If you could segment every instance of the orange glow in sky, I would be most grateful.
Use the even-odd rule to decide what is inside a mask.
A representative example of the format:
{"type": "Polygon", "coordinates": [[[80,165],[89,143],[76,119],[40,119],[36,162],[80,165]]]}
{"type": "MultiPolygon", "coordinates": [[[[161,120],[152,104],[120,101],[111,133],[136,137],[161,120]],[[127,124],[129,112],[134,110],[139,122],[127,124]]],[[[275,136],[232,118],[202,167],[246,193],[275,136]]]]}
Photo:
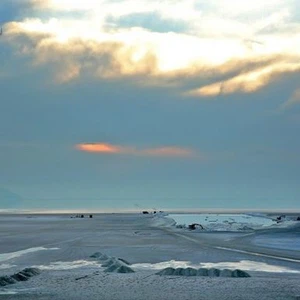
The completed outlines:
{"type": "Polygon", "coordinates": [[[78,144],[74,147],[81,151],[94,153],[105,154],[125,154],[141,156],[145,156],[168,157],[191,157],[195,155],[195,152],[191,149],[175,146],[166,146],[154,148],[150,148],[138,149],[134,147],[118,146],[106,143],[81,143],[83,144],[78,144]]]}
{"type": "Polygon", "coordinates": [[[80,144],[76,145],[76,148],[81,151],[91,152],[106,153],[116,153],[121,152],[121,149],[119,147],[104,143],[83,143],[85,144],[80,144]]]}

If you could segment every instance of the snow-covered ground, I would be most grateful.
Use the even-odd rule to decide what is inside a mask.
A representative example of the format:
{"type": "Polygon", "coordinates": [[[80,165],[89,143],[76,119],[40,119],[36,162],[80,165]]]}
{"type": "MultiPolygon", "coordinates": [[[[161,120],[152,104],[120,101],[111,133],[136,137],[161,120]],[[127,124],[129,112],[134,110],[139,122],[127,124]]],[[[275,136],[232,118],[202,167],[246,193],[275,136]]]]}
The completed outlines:
{"type": "Polygon", "coordinates": [[[287,226],[295,224],[295,221],[288,220],[278,223],[276,219],[269,217],[271,216],[261,214],[257,215],[249,214],[171,214],[167,216],[173,219],[177,225],[184,225],[188,226],[190,224],[197,223],[202,225],[205,230],[214,231],[235,231],[257,229],[264,229],[270,227],[282,227],[283,225],[287,226]]]}
{"type": "Polygon", "coordinates": [[[201,224],[202,227],[196,228],[196,231],[225,232],[254,232],[248,236],[248,242],[259,246],[276,249],[300,251],[300,221],[296,221],[296,217],[282,217],[279,222],[276,217],[265,214],[170,214],[168,217],[168,223],[173,224],[177,227],[189,228],[187,226],[194,223],[201,224]]]}
{"type": "MultiPolygon", "coordinates": [[[[262,225],[261,230],[232,232],[214,231],[192,231],[176,228],[174,220],[170,216],[133,214],[98,214],[91,218],[73,218],[69,215],[0,215],[0,276],[11,275],[27,267],[38,267],[42,273],[25,281],[0,288],[0,299],[125,299],[131,300],[156,299],[169,299],[175,296],[182,299],[297,299],[300,295],[300,253],[296,250],[279,247],[279,241],[293,233],[295,238],[300,237],[296,227],[276,228],[262,225]],[[221,278],[170,276],[160,276],[155,274],[158,270],[169,266],[179,267],[244,269],[249,272],[251,278],[221,278]],[[132,263],[131,268],[136,272],[128,274],[106,273],[98,260],[89,256],[98,251],[104,253],[111,257],[121,258],[132,263]],[[269,236],[278,238],[277,242],[269,246],[265,241],[269,236]]],[[[249,217],[241,219],[247,221],[254,217],[249,217]]],[[[225,216],[218,215],[220,221],[225,216]]],[[[208,221],[210,216],[206,216],[208,221]]]]}

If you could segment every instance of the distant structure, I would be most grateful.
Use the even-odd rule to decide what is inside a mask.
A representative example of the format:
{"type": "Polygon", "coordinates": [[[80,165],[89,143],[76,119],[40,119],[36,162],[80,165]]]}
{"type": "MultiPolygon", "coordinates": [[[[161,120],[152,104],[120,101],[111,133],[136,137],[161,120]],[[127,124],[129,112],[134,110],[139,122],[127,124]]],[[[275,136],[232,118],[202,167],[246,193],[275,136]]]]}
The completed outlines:
{"type": "Polygon", "coordinates": [[[1,26],[0,35],[4,34],[3,33],[3,30],[1,26]]]}
{"type": "Polygon", "coordinates": [[[189,225],[188,224],[188,228],[191,230],[195,230],[197,227],[201,229],[205,229],[204,228],[201,224],[194,223],[189,225]]]}
{"type": "Polygon", "coordinates": [[[277,223],[283,222],[286,217],[285,215],[281,215],[276,218],[277,223]]]}

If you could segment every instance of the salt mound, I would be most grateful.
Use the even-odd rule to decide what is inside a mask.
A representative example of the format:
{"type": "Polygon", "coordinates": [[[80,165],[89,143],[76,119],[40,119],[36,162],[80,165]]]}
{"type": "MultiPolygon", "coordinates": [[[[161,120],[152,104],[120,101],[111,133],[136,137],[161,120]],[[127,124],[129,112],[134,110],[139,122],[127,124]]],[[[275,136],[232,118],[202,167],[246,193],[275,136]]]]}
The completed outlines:
{"type": "Polygon", "coordinates": [[[222,271],[221,269],[219,276],[222,277],[232,277],[232,275],[233,271],[228,269],[223,269],[222,271]]]}
{"type": "Polygon", "coordinates": [[[129,264],[126,260],[119,258],[114,257],[110,257],[105,254],[102,254],[101,252],[97,252],[90,256],[91,258],[95,258],[101,262],[101,266],[105,268],[104,272],[124,273],[132,273],[135,271],[127,265],[129,265],[129,264]]]}
{"type": "Polygon", "coordinates": [[[118,259],[113,257],[112,258],[108,258],[108,259],[103,261],[101,265],[103,267],[109,267],[117,263],[118,261],[118,259]]]}
{"type": "Polygon", "coordinates": [[[0,286],[4,286],[18,282],[22,281],[26,281],[31,277],[40,274],[40,270],[36,268],[27,268],[23,270],[10,276],[1,276],[0,279],[0,286]]]}
{"type": "Polygon", "coordinates": [[[184,276],[197,276],[197,270],[193,268],[187,267],[189,268],[184,269],[184,276]]]}
{"type": "Polygon", "coordinates": [[[155,274],[160,275],[166,275],[183,276],[197,276],[197,270],[192,268],[178,268],[174,269],[174,268],[169,267],[162,270],[155,274]]]}
{"type": "Polygon", "coordinates": [[[199,268],[197,271],[197,276],[208,276],[208,269],[204,268],[199,268]]]}
{"type": "Polygon", "coordinates": [[[14,280],[19,281],[26,281],[30,278],[28,277],[23,274],[19,272],[20,273],[17,273],[11,276],[14,280]]]}
{"type": "Polygon", "coordinates": [[[167,268],[166,268],[162,270],[155,274],[160,275],[173,275],[175,270],[174,268],[169,267],[167,268]]]}
{"type": "Polygon", "coordinates": [[[7,285],[16,283],[17,281],[10,276],[1,276],[0,279],[0,286],[5,286],[7,285]]]}
{"type": "Polygon", "coordinates": [[[27,276],[31,277],[37,275],[38,275],[42,272],[37,268],[26,268],[19,273],[21,273],[26,275],[27,276]]]}
{"type": "Polygon", "coordinates": [[[127,266],[123,265],[124,266],[121,266],[114,271],[117,273],[134,273],[134,270],[131,268],[127,266]]]}
{"type": "Polygon", "coordinates": [[[103,271],[106,272],[116,272],[118,268],[122,267],[120,266],[122,265],[118,264],[118,262],[117,262],[113,264],[108,267],[103,271]]]}
{"type": "Polygon", "coordinates": [[[174,271],[173,275],[185,276],[184,275],[184,273],[185,269],[183,268],[176,268],[174,271]]]}
{"type": "Polygon", "coordinates": [[[124,259],[120,258],[117,259],[123,262],[127,265],[131,265],[131,263],[130,263],[124,259]]]}
{"type": "Polygon", "coordinates": [[[236,270],[232,270],[226,269],[222,270],[214,268],[209,269],[203,268],[198,269],[198,270],[191,268],[176,268],[176,269],[168,267],[155,274],[160,275],[164,275],[183,276],[198,276],[219,277],[252,277],[246,272],[238,269],[236,270]]]}
{"type": "Polygon", "coordinates": [[[103,261],[109,259],[110,257],[105,254],[104,254],[100,252],[97,252],[95,253],[90,256],[91,258],[95,258],[99,260],[99,261],[103,261]]]}
{"type": "Polygon", "coordinates": [[[232,273],[232,277],[251,277],[248,273],[242,270],[238,269],[234,270],[232,273]]]}
{"type": "Polygon", "coordinates": [[[113,263],[113,264],[103,271],[106,272],[123,273],[134,273],[134,270],[128,266],[121,262],[117,260],[113,263]]]}
{"type": "Polygon", "coordinates": [[[220,270],[219,269],[211,268],[212,269],[208,269],[208,276],[211,277],[219,277],[220,273],[220,270]]]}

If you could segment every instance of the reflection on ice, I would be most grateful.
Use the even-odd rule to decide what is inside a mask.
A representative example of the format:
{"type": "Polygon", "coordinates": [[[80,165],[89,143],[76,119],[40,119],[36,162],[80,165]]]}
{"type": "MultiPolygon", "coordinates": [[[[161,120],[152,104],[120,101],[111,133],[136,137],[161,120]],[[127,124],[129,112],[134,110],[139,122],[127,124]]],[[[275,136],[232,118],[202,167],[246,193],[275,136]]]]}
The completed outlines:
{"type": "Polygon", "coordinates": [[[9,269],[16,266],[17,265],[5,264],[0,264],[0,270],[3,269],[1,270],[5,269],[9,269]]]}
{"type": "Polygon", "coordinates": [[[98,261],[90,261],[82,260],[78,260],[76,261],[70,261],[64,262],[62,261],[54,262],[49,265],[41,265],[35,266],[33,267],[38,268],[42,270],[66,270],[79,268],[84,267],[91,267],[95,266],[98,267],[100,266],[98,261]]]}
{"type": "Polygon", "coordinates": [[[151,269],[158,270],[163,269],[169,267],[176,268],[180,267],[184,268],[191,267],[200,268],[200,264],[198,265],[194,265],[192,264],[188,261],[181,261],[169,260],[171,261],[167,261],[153,264],[149,263],[140,263],[131,265],[132,268],[141,269],[151,269]]]}
{"type": "Polygon", "coordinates": [[[0,295],[14,295],[18,293],[16,290],[1,289],[0,290],[0,295]]]}
{"type": "Polygon", "coordinates": [[[52,250],[57,250],[60,248],[52,248],[38,247],[34,247],[36,248],[31,248],[14,252],[6,253],[4,253],[0,254],[0,262],[6,261],[12,259],[17,258],[23,255],[30,253],[39,251],[52,250]]]}
{"type": "Polygon", "coordinates": [[[255,236],[253,240],[254,244],[256,245],[265,247],[270,248],[280,249],[291,250],[300,251],[300,237],[299,233],[290,232],[286,232],[283,234],[265,235],[259,236],[255,236]]]}
{"type": "Polygon", "coordinates": [[[22,293],[27,292],[35,291],[36,290],[32,288],[22,289],[24,288],[14,289],[13,289],[4,288],[0,289],[0,295],[14,295],[22,293]]]}
{"type": "Polygon", "coordinates": [[[237,262],[204,263],[194,264],[188,261],[178,261],[173,260],[153,264],[147,263],[141,263],[130,266],[135,269],[142,269],[146,270],[149,269],[158,270],[163,269],[168,267],[177,268],[186,268],[190,267],[198,269],[199,268],[209,268],[230,269],[240,269],[248,271],[272,272],[275,273],[300,273],[300,271],[291,269],[281,266],[271,265],[266,263],[258,262],[254,261],[244,260],[237,262]]]}

